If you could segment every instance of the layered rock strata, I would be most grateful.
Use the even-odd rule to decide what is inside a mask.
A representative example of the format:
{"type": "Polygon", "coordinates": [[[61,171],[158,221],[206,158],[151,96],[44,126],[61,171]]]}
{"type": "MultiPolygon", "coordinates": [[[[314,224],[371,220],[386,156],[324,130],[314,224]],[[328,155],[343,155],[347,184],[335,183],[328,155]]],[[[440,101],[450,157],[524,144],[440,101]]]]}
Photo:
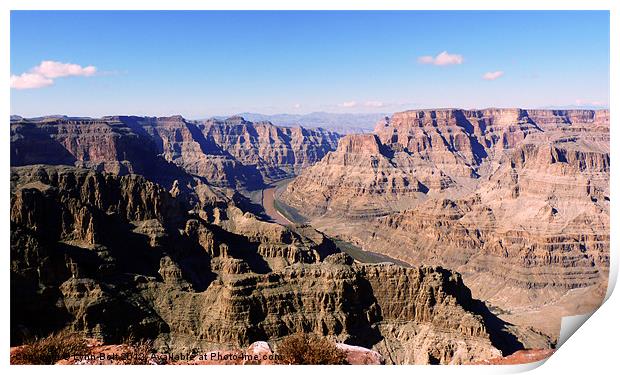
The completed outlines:
{"type": "Polygon", "coordinates": [[[329,234],[347,239],[367,249],[415,264],[439,265],[460,271],[475,296],[509,311],[536,309],[562,302],[569,291],[591,288],[591,296],[581,304],[566,307],[550,318],[552,329],[541,323],[552,336],[558,335],[560,314],[582,313],[597,306],[602,298],[600,285],[606,285],[609,262],[609,111],[557,111],[512,109],[508,110],[491,109],[478,111],[454,110],[411,111],[399,113],[377,125],[374,135],[353,135],[341,139],[338,149],[295,179],[282,196],[283,201],[299,210],[313,225],[329,234]]]}
{"type": "Polygon", "coordinates": [[[207,138],[211,139],[237,160],[246,165],[255,165],[261,174],[269,180],[276,180],[290,177],[299,174],[302,169],[318,162],[326,153],[335,149],[339,138],[337,134],[320,128],[308,129],[301,127],[279,127],[265,121],[253,123],[238,116],[223,120],[212,119],[202,122],[199,126],[207,138]]]}
{"type": "Polygon", "coordinates": [[[236,188],[257,188],[271,181],[294,176],[304,168],[318,161],[329,151],[336,147],[338,135],[321,129],[287,128],[275,126],[267,122],[254,124],[236,116],[226,120],[209,120],[201,123],[184,120],[181,116],[161,117],[110,116],[99,119],[56,117],[32,120],[16,118],[11,123],[11,166],[38,164],[76,165],[119,174],[137,173],[168,186],[183,174],[198,177],[212,185],[236,188]]]}
{"type": "Polygon", "coordinates": [[[11,282],[12,342],[16,344],[28,337],[41,336],[58,329],[81,331],[106,343],[118,342],[128,336],[153,338],[159,351],[223,350],[244,348],[255,341],[270,341],[274,343],[295,332],[314,332],[351,345],[359,345],[376,350],[390,363],[462,363],[485,360],[545,341],[544,337],[528,331],[519,332],[490,313],[484,304],[472,299],[459,274],[439,267],[403,268],[388,264],[360,265],[338,250],[328,238],[308,227],[287,228],[263,222],[233,206],[214,206],[211,213],[197,212],[179,197],[175,197],[160,186],[135,175],[119,176],[70,167],[31,166],[11,169],[11,282]]]}

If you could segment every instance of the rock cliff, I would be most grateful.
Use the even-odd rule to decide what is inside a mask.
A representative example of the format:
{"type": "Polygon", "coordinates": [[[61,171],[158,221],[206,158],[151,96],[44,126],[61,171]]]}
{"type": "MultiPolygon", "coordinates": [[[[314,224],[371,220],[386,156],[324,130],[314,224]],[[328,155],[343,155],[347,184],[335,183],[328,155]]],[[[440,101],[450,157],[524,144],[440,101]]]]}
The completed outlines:
{"type": "Polygon", "coordinates": [[[267,180],[276,180],[291,177],[298,174],[302,169],[316,163],[328,152],[335,149],[339,136],[334,133],[319,128],[315,129],[306,129],[302,127],[277,127],[268,122],[251,123],[238,116],[223,120],[212,119],[202,122],[199,126],[207,138],[212,139],[224,150],[245,165],[254,165],[267,180]]]}
{"type": "Polygon", "coordinates": [[[377,125],[374,135],[355,135],[342,138],[336,151],[328,153],[322,161],[307,169],[289,185],[282,199],[308,217],[312,225],[331,235],[348,239],[364,248],[415,264],[439,265],[460,271],[475,296],[507,311],[529,314],[529,323],[553,336],[558,334],[560,316],[586,312],[596,307],[602,299],[601,285],[606,285],[609,262],[609,180],[610,164],[608,111],[562,111],[507,109],[482,110],[425,110],[398,113],[377,125]],[[570,294],[590,289],[582,304],[575,304],[570,294]],[[556,312],[540,311],[544,306],[557,306],[556,312]]]}
{"type": "Polygon", "coordinates": [[[32,121],[24,119],[11,122],[11,141],[10,154],[12,166],[39,164],[66,165],[74,165],[117,174],[139,174],[170,187],[174,180],[188,180],[187,173],[174,165],[159,157],[156,145],[148,138],[117,119],[58,118],[52,117],[32,121]]]}
{"type": "Polygon", "coordinates": [[[415,175],[415,167],[407,163],[400,163],[403,159],[381,143],[376,134],[366,134],[362,135],[349,135],[340,139],[337,150],[329,153],[317,164],[301,175],[289,185],[284,197],[288,203],[296,207],[303,207],[303,212],[311,216],[328,214],[344,215],[348,217],[368,217],[377,216],[396,210],[410,201],[414,202],[428,191],[429,181],[421,182],[415,175]]]}
{"type": "Polygon", "coordinates": [[[188,179],[191,175],[215,186],[238,188],[258,188],[271,181],[294,176],[304,168],[315,163],[336,146],[339,135],[321,129],[287,128],[275,126],[267,122],[254,124],[236,116],[226,120],[209,120],[201,123],[184,120],[181,116],[160,117],[108,116],[100,119],[54,117],[30,120],[18,118],[11,121],[11,165],[16,166],[36,164],[77,165],[118,174],[137,173],[169,187],[174,180],[188,179]]]}
{"type": "Polygon", "coordinates": [[[463,363],[487,360],[526,347],[549,345],[544,336],[512,326],[494,316],[483,303],[473,299],[459,274],[440,267],[403,268],[388,264],[368,265],[357,264],[347,255],[339,252],[330,239],[308,227],[286,227],[264,222],[228,203],[217,203],[198,211],[156,184],[136,175],[119,176],[66,166],[31,166],[11,168],[11,283],[12,343],[17,344],[26,338],[65,328],[83,332],[106,343],[116,343],[129,335],[152,338],[160,351],[221,350],[244,348],[256,340],[276,343],[285,336],[300,331],[321,334],[346,344],[363,346],[378,351],[388,363],[463,363]]]}

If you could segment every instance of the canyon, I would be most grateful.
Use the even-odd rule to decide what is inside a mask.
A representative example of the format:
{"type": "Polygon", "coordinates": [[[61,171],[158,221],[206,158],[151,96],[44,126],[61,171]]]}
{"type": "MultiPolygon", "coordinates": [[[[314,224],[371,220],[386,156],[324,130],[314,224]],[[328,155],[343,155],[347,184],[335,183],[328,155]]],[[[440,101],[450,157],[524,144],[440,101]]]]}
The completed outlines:
{"type": "Polygon", "coordinates": [[[34,120],[18,118],[11,122],[11,165],[16,166],[36,164],[73,165],[118,174],[140,174],[169,188],[175,180],[189,185],[194,180],[199,179],[213,186],[243,189],[262,187],[268,182],[294,176],[303,168],[317,162],[329,151],[335,149],[339,135],[322,129],[289,128],[275,126],[268,122],[251,123],[240,117],[233,117],[223,120],[189,121],[180,116],[162,117],[109,116],[98,119],[61,117],[45,117],[34,120]]]}
{"type": "Polygon", "coordinates": [[[104,343],[114,343],[129,335],[152,338],[160,351],[224,350],[245,347],[255,341],[277,342],[284,336],[297,332],[312,332],[333,338],[342,343],[372,348],[382,354],[388,363],[464,363],[494,358],[526,347],[548,345],[546,337],[528,329],[522,330],[495,317],[482,302],[472,299],[459,274],[439,267],[401,267],[389,264],[360,264],[338,249],[329,238],[307,226],[287,227],[258,220],[253,214],[243,212],[231,202],[217,202],[196,214],[182,198],[173,196],[162,187],[136,175],[117,176],[69,166],[27,166],[13,168],[11,175],[11,281],[12,341],[17,343],[27,337],[63,327],[83,333],[104,343]]]}
{"type": "Polygon", "coordinates": [[[295,179],[281,196],[283,202],[297,209],[313,226],[329,235],[345,239],[367,250],[382,253],[412,264],[438,265],[459,271],[475,296],[504,312],[505,319],[527,323],[554,338],[558,336],[561,316],[590,312],[600,304],[605,293],[609,263],[609,112],[580,110],[558,111],[507,109],[476,110],[425,110],[397,113],[378,124],[373,134],[349,135],[341,139],[338,148],[295,179]]]}
{"type": "Polygon", "coordinates": [[[387,364],[434,364],[501,363],[503,358],[533,349],[549,354],[558,338],[560,317],[593,311],[600,304],[606,288],[609,266],[609,111],[496,109],[472,110],[440,109],[399,112],[378,122],[373,133],[343,135],[320,128],[276,126],[267,121],[249,121],[240,116],[192,121],[179,116],[163,117],[108,116],[97,119],[54,116],[34,119],[11,118],[11,345],[64,329],[81,332],[104,345],[117,344],[129,335],[153,339],[158,352],[243,351],[254,342],[264,341],[276,348],[283,338],[298,332],[316,333],[345,346],[356,346],[376,351],[387,364]]]}

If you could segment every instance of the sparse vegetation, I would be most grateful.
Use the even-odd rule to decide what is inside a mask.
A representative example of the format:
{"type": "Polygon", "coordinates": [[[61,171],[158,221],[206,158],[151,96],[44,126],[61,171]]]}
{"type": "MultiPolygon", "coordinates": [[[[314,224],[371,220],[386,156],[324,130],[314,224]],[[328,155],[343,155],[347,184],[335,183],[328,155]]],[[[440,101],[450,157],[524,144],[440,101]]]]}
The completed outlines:
{"type": "Polygon", "coordinates": [[[149,364],[149,360],[153,351],[153,344],[152,340],[146,339],[137,339],[131,336],[123,342],[124,349],[121,356],[121,360],[123,364],[128,365],[144,365],[149,364]]]}
{"type": "Polygon", "coordinates": [[[78,355],[82,356],[90,353],[90,349],[87,344],[86,340],[82,335],[65,331],[60,331],[42,339],[36,339],[16,349],[11,358],[11,364],[36,365],[49,365],[54,364],[60,360],[69,358],[78,355]]]}
{"type": "Polygon", "coordinates": [[[326,338],[313,334],[297,333],[284,339],[277,349],[277,353],[280,357],[279,363],[284,364],[330,365],[347,364],[345,352],[337,347],[333,342],[326,338]]]}

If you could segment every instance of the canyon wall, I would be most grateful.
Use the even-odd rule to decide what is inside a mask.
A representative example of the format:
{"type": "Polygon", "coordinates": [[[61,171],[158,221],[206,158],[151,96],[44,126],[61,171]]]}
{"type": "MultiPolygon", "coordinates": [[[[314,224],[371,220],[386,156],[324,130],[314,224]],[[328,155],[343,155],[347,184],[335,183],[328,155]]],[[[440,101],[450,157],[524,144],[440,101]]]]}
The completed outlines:
{"type": "Polygon", "coordinates": [[[176,197],[157,184],[136,175],[121,176],[66,166],[27,166],[11,168],[11,340],[14,345],[27,338],[65,328],[83,332],[103,342],[117,342],[128,336],[152,338],[161,351],[207,350],[241,348],[257,340],[276,342],[295,332],[314,332],[351,345],[359,345],[379,351],[389,363],[464,363],[487,360],[527,347],[550,346],[545,337],[530,330],[521,330],[495,317],[482,302],[473,299],[459,274],[440,267],[404,268],[388,264],[362,265],[337,249],[331,240],[309,227],[286,227],[261,221],[236,207],[232,201],[218,202],[198,213],[180,197],[176,197]]]}
{"type": "Polygon", "coordinates": [[[335,149],[339,135],[320,129],[288,128],[278,127],[266,122],[254,124],[239,117],[234,117],[226,120],[188,121],[179,116],[165,117],[108,116],[100,119],[53,117],[33,120],[17,118],[11,122],[11,166],[38,164],[75,165],[118,174],[137,173],[169,187],[173,181],[196,177],[213,186],[256,189],[271,181],[294,176],[304,168],[318,161],[329,151],[335,149]]]}
{"type": "MultiPolygon", "coordinates": [[[[367,249],[415,264],[439,265],[460,271],[475,296],[505,310],[532,310],[561,301],[571,290],[593,290],[576,310],[563,309],[561,313],[566,315],[593,308],[602,300],[609,267],[609,183],[610,162],[608,111],[565,111],[502,109],[483,110],[428,110],[397,113],[377,125],[374,135],[349,135],[341,139],[338,148],[296,178],[282,195],[282,200],[310,219],[311,224],[330,235],[346,239],[367,249]]],[[[560,316],[553,316],[553,328],[544,327],[549,334],[557,336],[560,316]]]]}

